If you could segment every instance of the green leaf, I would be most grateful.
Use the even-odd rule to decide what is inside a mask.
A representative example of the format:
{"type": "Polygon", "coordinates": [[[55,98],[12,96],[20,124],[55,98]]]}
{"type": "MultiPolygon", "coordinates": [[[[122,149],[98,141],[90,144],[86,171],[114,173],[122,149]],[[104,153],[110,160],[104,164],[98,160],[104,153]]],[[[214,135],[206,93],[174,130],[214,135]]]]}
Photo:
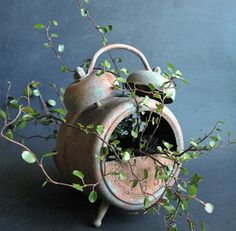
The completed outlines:
{"type": "Polygon", "coordinates": [[[113,31],[112,30],[112,25],[108,25],[107,27],[106,25],[107,32],[113,31]]]}
{"type": "Polygon", "coordinates": [[[126,79],[125,79],[121,77],[117,77],[116,79],[117,81],[122,83],[126,83],[126,79]]]}
{"type": "Polygon", "coordinates": [[[107,146],[102,148],[104,149],[102,151],[104,156],[108,155],[109,153],[109,148],[107,146]]]}
{"type": "Polygon", "coordinates": [[[175,72],[176,70],[175,66],[171,63],[167,63],[168,67],[171,71],[175,72]]]}
{"type": "Polygon", "coordinates": [[[96,132],[99,134],[97,135],[102,135],[104,131],[105,128],[104,125],[97,125],[96,128],[96,132]]]}
{"type": "Polygon", "coordinates": [[[49,99],[47,102],[48,105],[53,107],[56,106],[56,101],[52,99],[49,99]]]}
{"type": "Polygon", "coordinates": [[[103,161],[104,159],[104,157],[100,155],[96,154],[95,157],[97,159],[103,161]]]}
{"type": "Polygon", "coordinates": [[[147,168],[146,170],[145,168],[143,173],[144,175],[144,179],[147,179],[149,175],[147,168]]]}
{"type": "Polygon", "coordinates": [[[66,113],[65,109],[61,108],[58,108],[54,109],[50,109],[50,112],[55,113],[56,113],[60,116],[62,116],[66,113]]]}
{"type": "Polygon", "coordinates": [[[155,90],[155,86],[151,83],[149,83],[148,86],[152,92],[153,91],[155,90]]]}
{"type": "Polygon", "coordinates": [[[110,174],[113,176],[115,176],[119,175],[119,172],[114,171],[116,170],[111,170],[110,174]]]}
{"type": "Polygon", "coordinates": [[[41,84],[37,81],[33,80],[30,85],[31,87],[35,88],[39,86],[41,84]]]}
{"type": "Polygon", "coordinates": [[[156,106],[156,110],[155,110],[159,115],[161,113],[164,107],[164,104],[160,103],[157,103],[156,106]]]}
{"type": "Polygon", "coordinates": [[[34,114],[34,109],[32,107],[26,106],[27,107],[23,107],[22,110],[24,112],[27,114],[32,114],[30,115],[34,114]]]}
{"type": "Polygon", "coordinates": [[[22,116],[22,119],[27,121],[31,119],[32,118],[32,114],[26,114],[22,116]]]}
{"type": "Polygon", "coordinates": [[[78,178],[83,179],[84,177],[84,176],[83,172],[78,170],[74,170],[73,173],[73,175],[77,176],[78,178]]]}
{"type": "Polygon", "coordinates": [[[1,108],[0,110],[0,119],[5,119],[7,115],[6,114],[1,108]]]}
{"type": "Polygon", "coordinates": [[[161,146],[157,146],[157,150],[161,153],[163,152],[163,150],[161,146]]]}
{"type": "Polygon", "coordinates": [[[32,92],[33,95],[38,97],[39,95],[40,97],[40,93],[38,89],[34,89],[32,92]]]}
{"type": "Polygon", "coordinates": [[[40,124],[44,126],[49,126],[47,125],[51,124],[51,120],[50,120],[46,118],[42,118],[39,122],[40,124]]]}
{"type": "Polygon", "coordinates": [[[120,171],[119,174],[119,179],[120,181],[124,181],[128,178],[127,177],[124,171],[120,171]]]}
{"type": "Polygon", "coordinates": [[[49,153],[45,153],[43,156],[43,158],[51,157],[57,155],[57,152],[47,152],[49,153]]]}
{"type": "Polygon", "coordinates": [[[6,133],[5,134],[6,137],[12,140],[13,138],[13,134],[11,129],[8,129],[6,133]]]}
{"type": "Polygon", "coordinates": [[[168,227],[168,231],[178,231],[178,227],[177,229],[176,224],[173,224],[169,229],[168,227]]]}
{"type": "Polygon", "coordinates": [[[108,40],[105,36],[103,39],[102,37],[102,43],[104,46],[108,44],[108,40]]]}
{"type": "Polygon", "coordinates": [[[171,200],[173,197],[172,192],[170,188],[166,188],[166,195],[169,200],[171,200]]]}
{"type": "Polygon", "coordinates": [[[18,100],[11,97],[9,97],[9,106],[16,109],[20,109],[19,108],[18,100]]]}
{"type": "Polygon", "coordinates": [[[104,74],[106,72],[103,70],[98,70],[96,74],[98,76],[100,76],[104,74]]]}
{"type": "Polygon", "coordinates": [[[92,203],[96,202],[97,198],[97,192],[93,190],[94,191],[91,191],[88,197],[89,201],[92,203]]]}
{"type": "Polygon", "coordinates": [[[180,191],[187,192],[187,190],[180,184],[177,185],[177,186],[180,191]]]}
{"type": "Polygon", "coordinates": [[[160,93],[156,92],[154,92],[153,97],[157,99],[161,99],[162,97],[160,93]]]}
{"type": "Polygon", "coordinates": [[[116,158],[116,156],[114,155],[110,155],[109,154],[108,159],[113,160],[117,159],[116,158]]]}
{"type": "Polygon", "coordinates": [[[173,146],[173,145],[169,143],[164,141],[163,144],[169,151],[173,146]]]}
{"type": "Polygon", "coordinates": [[[112,68],[111,67],[111,65],[107,60],[103,60],[105,61],[102,63],[102,67],[103,66],[108,69],[112,68]]]}
{"type": "Polygon", "coordinates": [[[84,0],[85,3],[89,4],[90,2],[90,0],[84,0]]]}
{"type": "Polygon", "coordinates": [[[51,22],[54,26],[58,26],[58,22],[55,20],[51,20],[51,22]]]}
{"type": "Polygon", "coordinates": [[[150,98],[146,95],[142,101],[142,104],[148,107],[148,105],[150,98]]]}
{"type": "Polygon", "coordinates": [[[209,142],[209,146],[212,148],[214,148],[218,145],[216,145],[216,141],[212,140],[209,142]]]}
{"type": "Polygon", "coordinates": [[[68,66],[64,64],[62,66],[61,64],[60,70],[63,74],[64,73],[68,71],[68,66]]]}
{"type": "Polygon", "coordinates": [[[58,52],[62,53],[62,51],[63,53],[65,49],[64,44],[59,44],[58,47],[58,52]]]}
{"type": "Polygon", "coordinates": [[[184,176],[185,174],[185,176],[189,173],[188,169],[184,168],[185,167],[180,167],[181,170],[184,176]]]}
{"type": "Polygon", "coordinates": [[[37,24],[35,24],[34,27],[36,29],[42,29],[46,27],[42,24],[40,23],[39,23],[37,24]]]}
{"type": "Polygon", "coordinates": [[[194,159],[195,157],[192,156],[191,153],[184,153],[181,157],[181,162],[182,162],[194,159]]]}
{"type": "Polygon", "coordinates": [[[138,137],[138,133],[136,131],[132,130],[131,133],[132,137],[137,138],[138,137]]]}
{"type": "Polygon", "coordinates": [[[48,180],[45,180],[42,184],[41,186],[42,188],[46,186],[48,184],[48,180]]]}
{"type": "Polygon", "coordinates": [[[189,190],[189,196],[191,197],[195,197],[197,193],[197,187],[194,185],[190,185],[189,190]]]}
{"type": "Polygon", "coordinates": [[[176,209],[175,208],[171,203],[166,203],[168,204],[164,204],[163,206],[168,213],[171,214],[175,213],[176,209]]]}
{"type": "Polygon", "coordinates": [[[86,66],[84,67],[88,68],[91,62],[91,59],[85,59],[83,62],[82,66],[86,66]]]}
{"type": "Polygon", "coordinates": [[[88,16],[88,10],[84,8],[82,8],[80,9],[81,15],[81,16],[86,17],[88,16]]]}
{"type": "Polygon", "coordinates": [[[77,184],[73,183],[73,188],[74,188],[79,191],[83,192],[83,186],[79,185],[81,184],[75,183],[77,184]]]}
{"type": "Polygon", "coordinates": [[[53,38],[58,38],[58,34],[54,33],[52,33],[51,36],[53,38]]]}
{"type": "Polygon", "coordinates": [[[201,222],[201,231],[205,231],[205,223],[203,222],[201,222]]]}
{"type": "Polygon", "coordinates": [[[111,143],[111,145],[117,146],[120,142],[119,140],[113,140],[111,143]]]}
{"type": "Polygon", "coordinates": [[[44,47],[48,48],[51,47],[50,43],[44,43],[44,45],[43,43],[44,47]]]}
{"type": "Polygon", "coordinates": [[[32,96],[32,90],[30,86],[27,86],[24,90],[24,96],[28,96],[26,97],[30,96],[28,97],[32,96]]]}
{"type": "Polygon", "coordinates": [[[125,68],[121,68],[120,71],[121,72],[125,74],[127,76],[129,74],[127,69],[125,68]]]}
{"type": "Polygon", "coordinates": [[[60,90],[60,92],[63,96],[65,92],[65,89],[61,87],[60,90]]]}
{"type": "Polygon", "coordinates": [[[104,34],[110,32],[112,29],[112,25],[103,26],[99,26],[98,24],[97,28],[99,31],[100,32],[104,34]]]}
{"type": "Polygon", "coordinates": [[[94,125],[93,124],[89,124],[85,127],[88,129],[90,129],[94,128],[94,125]]]}
{"type": "Polygon", "coordinates": [[[182,74],[180,70],[176,70],[175,75],[182,76],[182,74]]]}
{"type": "Polygon", "coordinates": [[[24,120],[20,122],[18,126],[19,129],[22,129],[26,127],[27,126],[27,122],[24,120]]]}
{"type": "Polygon", "coordinates": [[[190,141],[190,144],[197,148],[198,148],[198,144],[194,141],[192,141],[194,140],[190,141]]]}
{"type": "Polygon", "coordinates": [[[26,150],[22,152],[22,155],[21,155],[24,161],[30,164],[32,164],[36,162],[36,158],[35,158],[34,154],[26,150]]]}
{"type": "Polygon", "coordinates": [[[209,203],[206,203],[204,207],[205,211],[208,213],[212,213],[214,211],[214,207],[213,204],[209,203]]]}
{"type": "Polygon", "coordinates": [[[146,209],[150,207],[151,205],[151,203],[148,197],[146,196],[145,196],[143,204],[144,204],[144,208],[146,209]]]}
{"type": "Polygon", "coordinates": [[[196,173],[191,177],[190,184],[190,185],[194,185],[198,186],[198,184],[202,179],[202,177],[197,173],[196,173]]]}
{"type": "Polygon", "coordinates": [[[183,211],[187,211],[188,207],[188,201],[187,200],[183,200],[181,203],[181,208],[182,206],[183,211]]]}
{"type": "Polygon", "coordinates": [[[123,154],[122,160],[125,161],[129,161],[130,159],[130,153],[127,151],[126,150],[123,154]]]}
{"type": "Polygon", "coordinates": [[[138,182],[137,178],[136,180],[135,178],[132,182],[132,188],[135,188],[137,186],[138,182]]]}

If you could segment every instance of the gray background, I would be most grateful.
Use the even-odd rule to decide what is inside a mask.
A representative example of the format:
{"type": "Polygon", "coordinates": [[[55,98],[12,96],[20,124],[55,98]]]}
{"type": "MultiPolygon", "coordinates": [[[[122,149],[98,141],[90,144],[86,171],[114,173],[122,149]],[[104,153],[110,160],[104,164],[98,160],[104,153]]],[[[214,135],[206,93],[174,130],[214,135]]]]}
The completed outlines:
{"type": "MultiPolygon", "coordinates": [[[[98,1],[92,0],[90,11],[99,25],[113,24],[113,31],[109,37],[111,42],[127,43],[141,49],[153,67],[158,65],[165,69],[167,60],[171,62],[184,73],[190,83],[188,87],[179,86],[175,103],[170,106],[181,124],[186,141],[191,137],[199,136],[201,129],[210,130],[217,120],[225,120],[224,131],[230,130],[236,135],[235,115],[236,111],[236,44],[236,2],[232,0],[202,0],[198,1],[190,0],[124,0],[116,1],[102,0],[98,1]]],[[[59,65],[51,51],[42,47],[44,40],[44,35],[34,30],[33,25],[40,22],[46,23],[48,19],[55,19],[59,21],[60,25],[56,31],[61,36],[59,40],[65,44],[65,61],[73,67],[80,65],[83,59],[90,57],[100,46],[97,34],[85,18],[81,17],[74,0],[47,1],[25,0],[0,0],[0,107],[4,107],[3,98],[6,92],[8,80],[12,81],[15,95],[21,94],[23,87],[34,78],[42,83],[44,96],[49,98],[53,94],[48,84],[54,82],[63,87],[67,86],[72,80],[72,76],[68,74],[60,74],[59,65]]],[[[0,139],[0,230],[4,231],[9,230],[93,230],[88,224],[95,215],[97,204],[91,206],[83,197],[76,192],[63,188],[51,185],[44,189],[40,187],[43,180],[39,170],[34,166],[29,166],[22,161],[20,155],[20,149],[0,139]]],[[[207,230],[214,231],[236,231],[236,218],[235,147],[231,146],[210,153],[210,155],[188,164],[192,172],[199,172],[204,178],[199,190],[199,197],[214,204],[216,209],[213,214],[208,215],[200,205],[193,203],[192,208],[193,217],[197,220],[205,220],[207,230]]],[[[112,207],[104,221],[104,226],[99,230],[165,230],[162,219],[153,215],[137,216],[129,215],[124,211],[112,207]]],[[[131,71],[143,68],[136,57],[125,52],[118,53],[125,59],[125,64],[131,71]]],[[[31,147],[37,152],[49,151],[54,144],[45,142],[31,141],[31,147]]],[[[53,164],[49,161],[48,168],[53,176],[61,178],[53,164]]],[[[180,225],[182,231],[187,229],[183,220],[180,225]]]]}

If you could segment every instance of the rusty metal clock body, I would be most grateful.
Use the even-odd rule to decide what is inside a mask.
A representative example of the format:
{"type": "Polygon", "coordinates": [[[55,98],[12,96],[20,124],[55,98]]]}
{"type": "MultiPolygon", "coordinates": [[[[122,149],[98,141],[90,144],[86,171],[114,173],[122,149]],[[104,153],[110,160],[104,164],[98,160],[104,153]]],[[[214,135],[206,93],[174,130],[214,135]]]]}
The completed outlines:
{"type": "MultiPolygon", "coordinates": [[[[158,138],[168,141],[173,144],[174,148],[179,151],[183,150],[184,146],[182,132],[179,124],[173,113],[165,106],[159,115],[155,110],[158,103],[155,99],[150,99],[148,105],[142,106],[143,96],[136,96],[136,100],[128,97],[120,96],[114,94],[114,84],[117,78],[110,73],[106,72],[102,76],[97,76],[93,68],[97,58],[101,53],[107,50],[117,48],[126,49],[137,54],[143,63],[148,75],[150,74],[151,69],[146,59],[142,53],[135,48],[122,44],[113,44],[101,49],[94,54],[88,74],[70,85],[65,91],[64,101],[68,111],[66,118],[66,122],[75,126],[79,123],[86,125],[91,124],[98,125],[103,124],[105,129],[100,139],[93,134],[87,134],[80,130],[64,125],[60,128],[57,144],[57,150],[58,154],[55,157],[56,164],[60,170],[69,180],[74,181],[72,174],[73,170],[78,169],[84,172],[86,176],[85,181],[89,183],[101,182],[96,187],[99,197],[102,201],[98,216],[94,223],[97,227],[101,225],[101,221],[108,207],[108,204],[112,204],[118,207],[129,210],[139,210],[143,208],[144,192],[150,196],[150,201],[154,203],[162,196],[164,191],[163,182],[155,178],[155,167],[153,159],[143,156],[134,157],[130,159],[131,166],[126,163],[114,160],[110,161],[105,161],[99,160],[96,156],[101,153],[105,144],[102,140],[108,142],[116,127],[126,118],[136,111],[137,102],[139,103],[140,109],[144,114],[153,113],[161,117],[160,127],[155,134],[158,138]],[[130,188],[130,182],[134,174],[141,179],[144,169],[148,170],[149,174],[149,178],[140,180],[141,187],[130,188]],[[117,176],[106,174],[115,169],[124,171],[127,179],[121,181],[117,176]]],[[[156,152],[152,157],[157,158],[160,164],[171,166],[174,173],[173,177],[178,175],[179,171],[178,167],[171,161],[156,152]]],[[[174,182],[172,178],[168,183],[171,186],[174,182]]],[[[138,76],[134,81],[138,81],[138,76]]],[[[157,76],[159,79],[160,72],[157,76]]],[[[142,81],[142,85],[146,84],[142,81]]],[[[174,100],[175,91],[173,97],[174,100]]]]}

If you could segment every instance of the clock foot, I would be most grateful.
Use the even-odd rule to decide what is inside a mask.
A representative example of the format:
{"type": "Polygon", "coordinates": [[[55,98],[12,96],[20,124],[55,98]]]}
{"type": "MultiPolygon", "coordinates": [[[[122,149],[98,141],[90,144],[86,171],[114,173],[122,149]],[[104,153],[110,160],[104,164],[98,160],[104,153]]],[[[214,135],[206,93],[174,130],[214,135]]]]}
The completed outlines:
{"type": "Polygon", "coordinates": [[[101,202],[98,209],[97,216],[93,223],[94,226],[96,227],[100,227],[102,223],[102,220],[106,213],[108,209],[109,205],[109,203],[102,201],[101,202]]]}

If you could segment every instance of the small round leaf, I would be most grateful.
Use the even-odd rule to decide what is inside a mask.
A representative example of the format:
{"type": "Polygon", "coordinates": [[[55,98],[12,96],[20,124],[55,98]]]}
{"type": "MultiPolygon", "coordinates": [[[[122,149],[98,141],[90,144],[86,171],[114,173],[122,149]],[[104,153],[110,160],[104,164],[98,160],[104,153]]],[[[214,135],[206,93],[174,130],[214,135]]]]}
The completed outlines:
{"type": "Polygon", "coordinates": [[[123,154],[123,156],[122,160],[125,161],[129,161],[130,159],[130,153],[127,151],[126,150],[123,154]]]}
{"type": "Polygon", "coordinates": [[[64,44],[59,44],[58,47],[58,52],[62,53],[64,50],[65,49],[64,44]]]}
{"type": "Polygon", "coordinates": [[[213,204],[209,203],[206,203],[204,207],[205,211],[208,213],[212,213],[214,209],[214,208],[213,204]]]}
{"type": "Polygon", "coordinates": [[[0,108],[0,119],[5,119],[6,117],[6,113],[2,110],[0,108]]]}
{"type": "Polygon", "coordinates": [[[32,92],[34,96],[40,96],[40,93],[38,89],[34,89],[33,92],[32,92]]]}
{"type": "Polygon", "coordinates": [[[97,198],[97,192],[95,191],[91,191],[88,197],[89,201],[92,203],[96,202],[97,198]]]}
{"type": "Polygon", "coordinates": [[[56,101],[52,99],[51,99],[47,101],[48,105],[53,107],[56,106],[56,101]]]}
{"type": "Polygon", "coordinates": [[[83,179],[84,177],[84,176],[83,172],[82,172],[78,170],[74,170],[73,173],[73,175],[77,176],[78,178],[83,179]]]}
{"type": "Polygon", "coordinates": [[[39,23],[37,24],[35,24],[34,27],[36,29],[43,29],[45,26],[43,24],[39,23]]]}
{"type": "Polygon", "coordinates": [[[22,155],[23,160],[30,164],[32,164],[36,162],[35,156],[33,155],[34,154],[28,151],[24,151],[23,150],[22,155]]]}

